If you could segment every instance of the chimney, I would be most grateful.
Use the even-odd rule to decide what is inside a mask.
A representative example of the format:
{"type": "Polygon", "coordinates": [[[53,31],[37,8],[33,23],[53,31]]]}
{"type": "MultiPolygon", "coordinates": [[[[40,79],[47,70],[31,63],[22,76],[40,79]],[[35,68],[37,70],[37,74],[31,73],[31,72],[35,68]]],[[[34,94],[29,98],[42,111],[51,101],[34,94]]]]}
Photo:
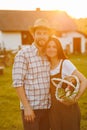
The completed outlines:
{"type": "Polygon", "coordinates": [[[40,11],[40,8],[36,8],[36,11],[40,11]]]}

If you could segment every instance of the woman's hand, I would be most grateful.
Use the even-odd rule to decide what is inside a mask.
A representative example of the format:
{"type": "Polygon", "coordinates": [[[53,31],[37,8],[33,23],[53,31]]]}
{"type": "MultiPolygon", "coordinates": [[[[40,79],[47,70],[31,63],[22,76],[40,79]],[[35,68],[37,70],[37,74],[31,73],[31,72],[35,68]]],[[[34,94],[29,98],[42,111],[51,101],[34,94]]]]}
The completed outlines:
{"type": "Polygon", "coordinates": [[[69,106],[76,103],[75,99],[73,98],[74,99],[63,100],[59,101],[65,105],[69,106]]]}

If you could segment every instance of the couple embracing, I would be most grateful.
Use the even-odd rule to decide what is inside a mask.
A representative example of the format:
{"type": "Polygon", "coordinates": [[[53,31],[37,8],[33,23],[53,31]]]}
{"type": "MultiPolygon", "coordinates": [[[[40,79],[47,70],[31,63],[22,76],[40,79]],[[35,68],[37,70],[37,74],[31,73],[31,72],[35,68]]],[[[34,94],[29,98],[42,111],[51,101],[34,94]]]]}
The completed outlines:
{"type": "Polygon", "coordinates": [[[84,75],[80,72],[78,70],[72,62],[68,59],[66,55],[65,55],[60,42],[57,38],[52,36],[52,30],[47,20],[45,19],[37,19],[34,24],[34,26],[30,28],[30,31],[34,39],[34,42],[30,45],[20,50],[15,57],[12,73],[13,82],[13,86],[14,86],[17,92],[20,102],[20,107],[22,115],[24,130],[80,130],[80,118],[81,120],[80,114],[80,110],[78,104],[78,100],[84,92],[87,86],[87,80],[84,75]],[[80,83],[79,90],[78,94],[73,98],[72,99],[72,104],[68,104],[68,102],[62,101],[57,100],[55,94],[56,88],[51,81],[52,81],[53,78],[63,78],[67,75],[74,75],[78,77],[80,83]]]}

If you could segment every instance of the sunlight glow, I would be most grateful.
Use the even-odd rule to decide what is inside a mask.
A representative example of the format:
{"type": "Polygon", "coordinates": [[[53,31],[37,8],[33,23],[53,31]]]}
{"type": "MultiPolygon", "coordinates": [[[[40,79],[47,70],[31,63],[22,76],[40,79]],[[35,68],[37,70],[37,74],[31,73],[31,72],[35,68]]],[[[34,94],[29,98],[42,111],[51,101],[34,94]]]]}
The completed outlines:
{"type": "Polygon", "coordinates": [[[77,18],[87,18],[87,8],[86,4],[87,6],[86,2],[87,0],[60,0],[62,1],[58,0],[52,0],[54,1],[46,0],[30,0],[32,1],[28,0],[2,0],[4,1],[0,1],[0,9],[7,10],[5,9],[10,10],[36,10],[36,8],[40,8],[42,10],[60,10],[65,11],[71,16],[77,18]]]}

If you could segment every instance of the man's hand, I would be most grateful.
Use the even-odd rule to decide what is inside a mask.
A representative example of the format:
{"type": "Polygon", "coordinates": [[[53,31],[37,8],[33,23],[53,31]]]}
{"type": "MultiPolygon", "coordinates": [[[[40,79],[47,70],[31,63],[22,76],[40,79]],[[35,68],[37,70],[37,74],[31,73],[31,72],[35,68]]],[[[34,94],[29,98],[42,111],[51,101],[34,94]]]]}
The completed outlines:
{"type": "Polygon", "coordinates": [[[24,108],[24,112],[25,120],[31,122],[33,122],[35,118],[35,114],[31,107],[30,106],[26,108],[24,108]]]}

